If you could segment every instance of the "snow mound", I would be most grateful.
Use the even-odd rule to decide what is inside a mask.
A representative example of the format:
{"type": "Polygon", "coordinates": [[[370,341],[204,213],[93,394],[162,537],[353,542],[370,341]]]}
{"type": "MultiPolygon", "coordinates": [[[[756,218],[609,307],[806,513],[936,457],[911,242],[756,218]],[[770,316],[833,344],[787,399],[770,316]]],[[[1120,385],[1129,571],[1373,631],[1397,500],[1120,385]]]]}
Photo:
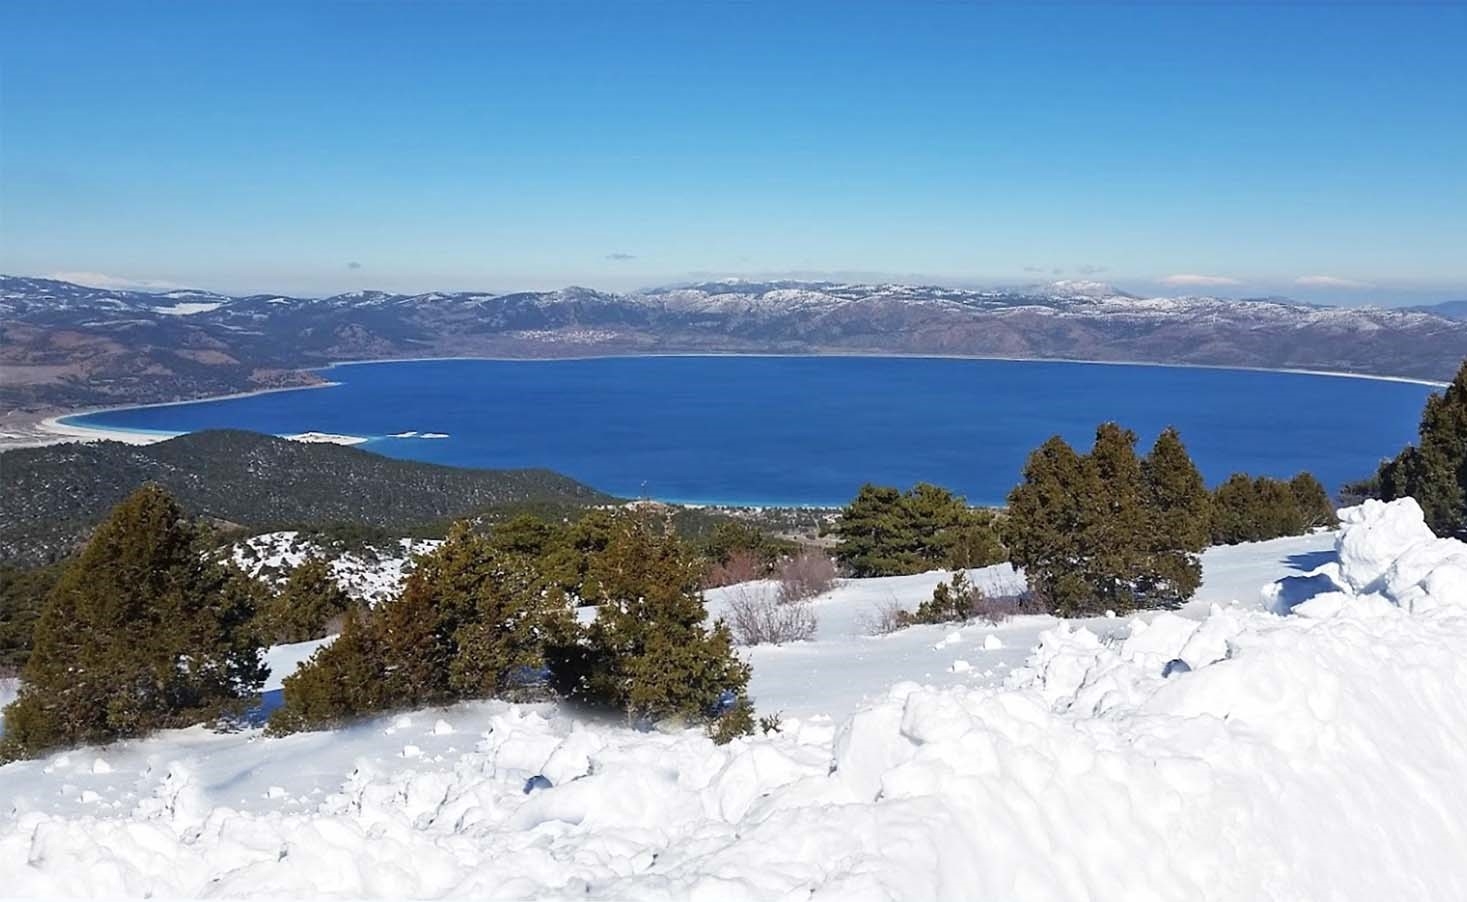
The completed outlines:
{"type": "Polygon", "coordinates": [[[1124,640],[1059,623],[1003,688],[895,686],[833,731],[829,720],[787,718],[781,731],[716,746],[698,733],[646,733],[572,718],[549,707],[479,703],[322,734],[273,740],[185,731],[107,750],[112,774],[89,773],[86,754],[0,767],[0,864],[5,892],[23,896],[341,896],[641,899],[843,899],[1456,900],[1467,898],[1467,779],[1467,588],[1459,570],[1467,545],[1421,536],[1406,502],[1349,511],[1331,589],[1298,604],[1299,617],[1216,605],[1201,622],[1169,614],[1132,622],[1124,640]]]}
{"type": "Polygon", "coordinates": [[[1305,575],[1284,579],[1265,589],[1265,601],[1270,610],[1316,616],[1335,613],[1344,604],[1388,603],[1414,611],[1426,611],[1448,604],[1463,604],[1467,596],[1467,543],[1436,537],[1425,523],[1422,510],[1414,499],[1406,498],[1388,503],[1372,500],[1340,512],[1342,525],[1336,543],[1337,559],[1305,575]]]}

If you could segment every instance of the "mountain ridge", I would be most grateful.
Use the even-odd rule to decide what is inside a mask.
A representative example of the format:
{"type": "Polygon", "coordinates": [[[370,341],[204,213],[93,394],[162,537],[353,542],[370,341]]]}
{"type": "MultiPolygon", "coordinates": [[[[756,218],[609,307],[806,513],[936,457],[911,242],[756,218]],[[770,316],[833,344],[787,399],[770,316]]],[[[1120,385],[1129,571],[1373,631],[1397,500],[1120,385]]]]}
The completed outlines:
{"type": "Polygon", "coordinates": [[[335,362],[416,357],[481,356],[534,358],[661,353],[884,353],[1205,365],[1314,370],[1441,381],[1449,377],[1467,353],[1467,321],[1425,309],[1329,307],[1276,298],[1236,300],[1199,295],[1141,297],[1099,282],[1069,281],[1012,289],[784,280],[701,281],[616,294],[576,285],[550,291],[397,293],[361,290],[312,299],[273,293],[235,296],[187,288],[156,292],[95,288],[49,279],[0,275],[0,362],[8,375],[0,394],[4,409],[39,411],[188,399],[258,389],[314,384],[322,380],[310,370],[335,362]]]}

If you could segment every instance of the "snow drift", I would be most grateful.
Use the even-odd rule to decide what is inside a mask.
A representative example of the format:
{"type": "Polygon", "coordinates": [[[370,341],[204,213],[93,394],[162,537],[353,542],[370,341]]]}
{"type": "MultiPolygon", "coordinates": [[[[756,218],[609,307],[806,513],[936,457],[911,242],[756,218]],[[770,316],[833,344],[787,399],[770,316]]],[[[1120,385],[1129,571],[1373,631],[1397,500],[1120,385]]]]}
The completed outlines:
{"type": "Polygon", "coordinates": [[[21,896],[200,896],[483,896],[499,898],[822,899],[1464,899],[1467,891],[1467,546],[1423,533],[1414,501],[1347,510],[1336,562],[1264,594],[1279,613],[1215,607],[1201,622],[1167,614],[1135,621],[1122,641],[1063,624],[1045,633],[1027,665],[1000,688],[898,686],[839,727],[819,717],[786,723],[783,732],[716,747],[696,734],[649,734],[572,720],[552,709],[485,703],[388,719],[347,731],[270,740],[192,732],[0,768],[0,796],[15,799],[0,826],[0,887],[21,896]]]}

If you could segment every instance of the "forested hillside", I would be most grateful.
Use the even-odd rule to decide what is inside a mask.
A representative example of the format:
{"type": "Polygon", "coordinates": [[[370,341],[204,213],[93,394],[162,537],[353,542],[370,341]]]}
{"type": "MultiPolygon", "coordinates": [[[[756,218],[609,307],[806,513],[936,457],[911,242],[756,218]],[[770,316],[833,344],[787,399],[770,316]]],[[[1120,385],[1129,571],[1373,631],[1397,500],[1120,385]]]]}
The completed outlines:
{"type": "Polygon", "coordinates": [[[144,447],[108,442],[11,450],[0,455],[0,562],[39,563],[68,552],[118,502],[143,483],[156,482],[168,490],[188,513],[244,526],[345,523],[400,530],[471,514],[488,508],[529,503],[583,505],[610,501],[610,497],[558,473],[541,469],[475,470],[398,460],[342,445],[301,443],[243,431],[219,430],[193,433],[144,447]]]}

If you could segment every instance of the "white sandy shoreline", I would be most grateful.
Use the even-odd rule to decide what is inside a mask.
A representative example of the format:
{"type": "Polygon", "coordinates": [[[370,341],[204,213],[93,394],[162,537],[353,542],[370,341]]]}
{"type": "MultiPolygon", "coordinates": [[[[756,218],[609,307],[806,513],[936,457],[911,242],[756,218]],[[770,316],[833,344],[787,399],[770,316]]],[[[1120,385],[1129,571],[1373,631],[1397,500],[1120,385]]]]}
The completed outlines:
{"type": "MultiPolygon", "coordinates": [[[[56,436],[58,443],[69,441],[93,442],[98,441],[110,441],[136,445],[145,445],[159,442],[185,434],[181,432],[154,430],[132,430],[104,427],[75,425],[62,422],[65,418],[79,414],[64,414],[42,420],[36,425],[39,431],[56,436]]],[[[343,445],[356,445],[371,441],[369,437],[314,431],[283,435],[277,437],[308,443],[327,443],[343,445]]],[[[43,440],[28,445],[32,447],[43,445],[43,440]]],[[[0,448],[6,447],[0,442],[0,448]]]]}
{"type": "MultiPolygon", "coordinates": [[[[445,361],[480,361],[522,363],[545,363],[621,359],[688,358],[869,359],[878,358],[925,360],[994,361],[1025,363],[1053,363],[1179,369],[1193,369],[1357,379],[1444,388],[1450,383],[1405,377],[1294,368],[1281,368],[1060,358],[988,357],[954,354],[862,353],[782,353],[656,352],[646,353],[565,355],[552,357],[519,357],[464,355],[380,358],[331,362],[305,371],[323,372],[342,367],[376,364],[445,361]]],[[[122,405],[65,412],[37,422],[33,433],[22,438],[0,435],[0,450],[76,441],[114,441],[139,445],[155,443],[184,433],[179,432],[132,430],[68,423],[64,419],[111,411],[164,407],[238,399],[272,393],[336,387],[341,383],[329,381],[310,385],[278,387],[184,400],[122,405]]],[[[310,432],[281,437],[354,446],[372,440],[368,437],[318,432],[310,432]]]]}
{"type": "MultiPolygon", "coordinates": [[[[176,431],[131,429],[66,423],[66,419],[113,411],[175,406],[238,399],[281,392],[336,387],[339,383],[323,382],[317,384],[275,387],[186,400],[108,406],[69,411],[44,418],[33,425],[28,434],[21,436],[0,435],[0,450],[25,447],[35,447],[76,441],[85,442],[108,441],[137,445],[153,444],[185,433],[176,431]]],[[[304,441],[334,441],[339,444],[358,444],[370,440],[364,437],[310,432],[286,437],[304,441]]]]}

